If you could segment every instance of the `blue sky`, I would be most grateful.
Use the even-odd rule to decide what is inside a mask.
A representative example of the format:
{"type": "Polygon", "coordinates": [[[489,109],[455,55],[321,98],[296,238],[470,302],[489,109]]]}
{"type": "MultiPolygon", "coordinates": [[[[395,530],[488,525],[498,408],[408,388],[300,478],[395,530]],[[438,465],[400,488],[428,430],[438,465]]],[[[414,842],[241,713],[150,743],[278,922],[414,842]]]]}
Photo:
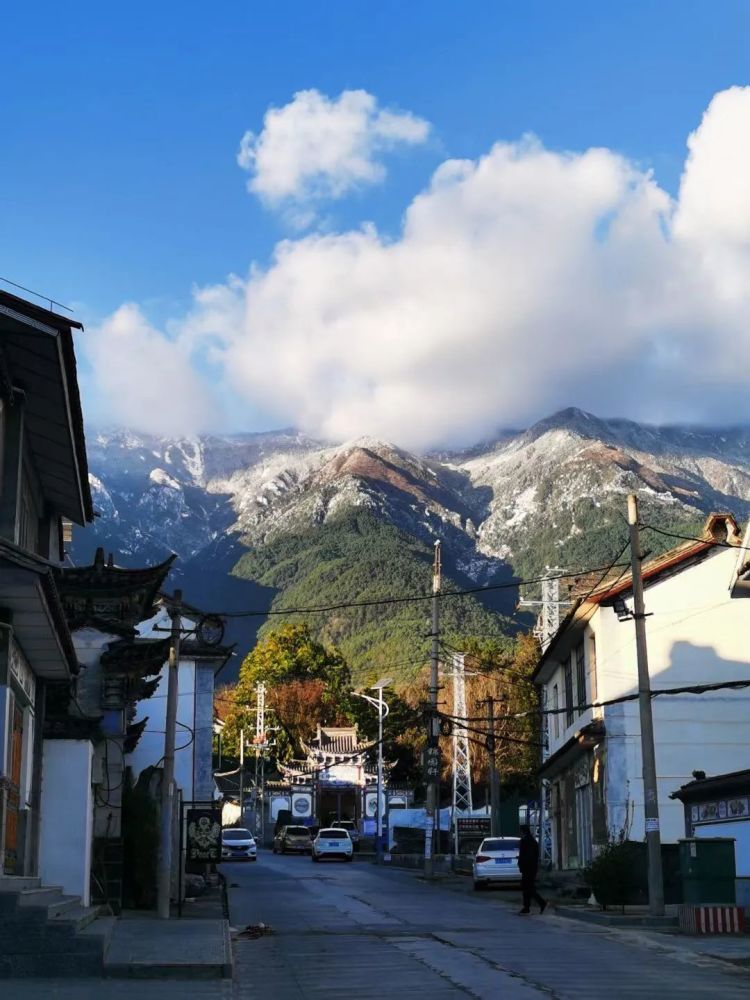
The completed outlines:
{"type": "MultiPolygon", "coordinates": [[[[688,138],[716,92],[750,82],[750,5],[743,1],[582,2],[474,3],[310,1],[295,3],[132,3],[117,9],[94,3],[15,5],[5,13],[0,112],[2,116],[0,275],[77,306],[87,323],[95,325],[125,302],[135,302],[158,328],[190,309],[192,286],[223,282],[230,273],[245,275],[252,262],[266,266],[279,239],[296,236],[283,217],[249,193],[235,158],[244,131],[260,132],[268,106],[283,107],[299,90],[314,89],[333,98],[344,90],[362,89],[375,96],[381,107],[408,111],[431,124],[430,140],[388,156],[387,181],[363,187],[326,208],[323,229],[343,231],[372,219],[382,235],[398,238],[403,213],[443,160],[483,157],[497,140],[513,141],[532,131],[552,151],[605,147],[644,169],[651,167],[662,190],[676,196],[688,138]]],[[[262,423],[269,407],[248,400],[248,421],[262,423]]]]}

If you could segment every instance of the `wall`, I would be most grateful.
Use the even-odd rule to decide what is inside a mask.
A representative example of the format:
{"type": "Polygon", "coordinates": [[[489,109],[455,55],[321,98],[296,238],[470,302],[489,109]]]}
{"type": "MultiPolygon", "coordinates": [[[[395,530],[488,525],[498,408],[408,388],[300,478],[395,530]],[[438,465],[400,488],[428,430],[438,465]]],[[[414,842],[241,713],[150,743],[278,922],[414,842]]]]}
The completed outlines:
{"type": "Polygon", "coordinates": [[[194,769],[193,780],[195,800],[209,800],[214,797],[215,785],[213,774],[213,726],[214,666],[213,662],[195,661],[195,684],[196,690],[194,720],[194,729],[195,733],[193,753],[194,769]]]}
{"type": "Polygon", "coordinates": [[[62,886],[65,893],[80,896],[84,905],[89,906],[93,812],[93,801],[91,783],[93,748],[89,740],[45,740],[43,744],[43,762],[40,819],[40,853],[39,872],[43,884],[62,886]]]}
{"type": "MultiPolygon", "coordinates": [[[[194,741],[190,740],[195,728],[195,663],[191,660],[181,660],[178,669],[178,694],[175,763],[175,781],[182,792],[184,801],[193,800],[194,741]]],[[[166,664],[160,673],[158,686],[149,700],[138,703],[138,720],[148,715],[148,721],[135,750],[126,757],[126,764],[132,767],[134,782],[144,768],[159,764],[163,758],[166,723],[167,668],[166,664]]]]}

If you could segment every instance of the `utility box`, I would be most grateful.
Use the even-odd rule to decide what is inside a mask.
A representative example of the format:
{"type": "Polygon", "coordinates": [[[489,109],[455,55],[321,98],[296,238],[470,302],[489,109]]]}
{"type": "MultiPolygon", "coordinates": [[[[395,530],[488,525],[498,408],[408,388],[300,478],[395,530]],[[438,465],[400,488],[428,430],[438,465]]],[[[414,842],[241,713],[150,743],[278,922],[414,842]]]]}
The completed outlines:
{"type": "Polygon", "coordinates": [[[687,838],[679,841],[680,867],[683,889],[683,900],[685,904],[718,904],[731,905],[735,903],[735,881],[736,877],[735,858],[735,838],[687,838]]]}

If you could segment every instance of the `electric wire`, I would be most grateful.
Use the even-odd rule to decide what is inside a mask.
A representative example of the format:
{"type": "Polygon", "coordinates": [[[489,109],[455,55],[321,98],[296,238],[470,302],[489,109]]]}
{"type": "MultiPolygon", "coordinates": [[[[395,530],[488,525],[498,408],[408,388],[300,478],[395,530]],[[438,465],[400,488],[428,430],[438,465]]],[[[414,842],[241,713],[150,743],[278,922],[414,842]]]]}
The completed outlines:
{"type": "MultiPolygon", "coordinates": [[[[294,614],[315,614],[354,608],[361,608],[413,603],[432,600],[433,594],[427,594],[396,596],[317,606],[290,608],[269,608],[261,610],[253,610],[230,612],[215,611],[206,612],[206,616],[215,616],[229,619],[234,618],[280,616],[294,614]]],[[[440,599],[461,597],[504,590],[514,590],[520,587],[546,582],[551,580],[574,579],[604,570],[604,576],[616,566],[616,559],[606,567],[595,567],[566,573],[475,587],[451,591],[442,591],[437,595],[440,599]]]]}
{"type": "MultiPolygon", "coordinates": [[[[650,694],[651,698],[674,695],[699,695],[721,690],[738,690],[750,688],[750,678],[693,685],[686,685],[673,688],[651,689],[650,694]]],[[[606,700],[571,706],[574,711],[582,712],[591,709],[601,708],[625,703],[638,700],[641,692],[636,692],[606,700]]],[[[565,706],[555,709],[546,709],[536,708],[514,713],[498,716],[496,720],[524,718],[534,716],[551,716],[564,714],[570,711],[570,707],[565,706]]],[[[445,713],[439,713],[450,721],[461,723],[487,721],[485,716],[459,717],[452,716],[445,713]]]]}

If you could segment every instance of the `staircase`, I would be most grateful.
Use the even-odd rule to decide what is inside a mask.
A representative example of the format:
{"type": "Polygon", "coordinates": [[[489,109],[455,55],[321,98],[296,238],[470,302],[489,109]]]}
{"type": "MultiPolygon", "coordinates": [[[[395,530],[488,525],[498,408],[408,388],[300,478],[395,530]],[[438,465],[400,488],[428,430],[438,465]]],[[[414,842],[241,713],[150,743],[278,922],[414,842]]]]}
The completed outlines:
{"type": "Polygon", "coordinates": [[[104,959],[116,918],[106,915],[107,909],[101,906],[83,906],[80,897],[67,895],[58,887],[43,887],[39,878],[30,877],[0,876],[0,978],[49,977],[98,977],[102,975],[104,959]]]}

